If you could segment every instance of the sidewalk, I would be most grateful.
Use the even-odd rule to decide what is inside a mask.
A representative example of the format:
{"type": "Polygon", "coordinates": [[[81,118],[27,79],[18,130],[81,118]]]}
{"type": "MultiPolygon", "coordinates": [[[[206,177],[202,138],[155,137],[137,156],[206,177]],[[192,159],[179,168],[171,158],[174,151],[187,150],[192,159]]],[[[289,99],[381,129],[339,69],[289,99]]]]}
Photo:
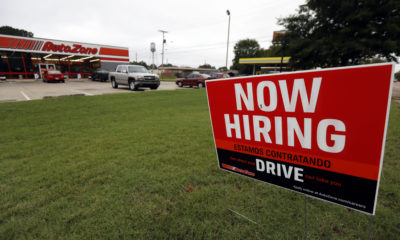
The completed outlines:
{"type": "MultiPolygon", "coordinates": [[[[43,80],[41,79],[7,79],[4,81],[0,81],[0,83],[5,82],[17,82],[21,83],[34,82],[40,82],[43,80]]],[[[80,79],[65,79],[66,82],[84,82],[91,81],[91,79],[86,78],[82,78],[80,79]]]]}

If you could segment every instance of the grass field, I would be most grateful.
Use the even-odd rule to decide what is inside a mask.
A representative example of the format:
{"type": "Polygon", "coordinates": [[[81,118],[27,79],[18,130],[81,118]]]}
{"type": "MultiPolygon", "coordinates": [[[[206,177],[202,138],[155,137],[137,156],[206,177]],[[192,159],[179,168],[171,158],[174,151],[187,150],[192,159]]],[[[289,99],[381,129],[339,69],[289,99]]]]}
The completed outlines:
{"type": "Polygon", "coordinates": [[[159,77],[162,81],[175,82],[177,78],[176,76],[163,76],[159,75],[159,77]]]}
{"type": "MultiPolygon", "coordinates": [[[[0,104],[0,239],[304,239],[304,203],[307,203],[306,228],[307,239],[368,239],[369,216],[266,184],[250,180],[218,169],[207,106],[205,91],[195,89],[184,91],[150,91],[138,93],[84,97],[79,96],[33,101],[0,104]],[[228,211],[228,207],[258,221],[258,226],[228,211]]],[[[400,239],[400,147],[400,110],[393,102],[391,112],[386,151],[376,214],[373,218],[372,239],[400,239]]]]}

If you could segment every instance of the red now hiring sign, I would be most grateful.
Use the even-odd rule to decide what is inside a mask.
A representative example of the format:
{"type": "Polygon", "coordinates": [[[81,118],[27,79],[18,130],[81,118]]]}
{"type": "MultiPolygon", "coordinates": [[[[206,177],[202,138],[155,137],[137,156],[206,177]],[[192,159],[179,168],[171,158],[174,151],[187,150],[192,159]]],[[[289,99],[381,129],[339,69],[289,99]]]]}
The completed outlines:
{"type": "Polygon", "coordinates": [[[239,78],[206,81],[208,101],[214,137],[220,168],[235,173],[269,183],[369,214],[374,214],[382,165],[393,78],[393,64],[376,64],[359,66],[239,78]]]}

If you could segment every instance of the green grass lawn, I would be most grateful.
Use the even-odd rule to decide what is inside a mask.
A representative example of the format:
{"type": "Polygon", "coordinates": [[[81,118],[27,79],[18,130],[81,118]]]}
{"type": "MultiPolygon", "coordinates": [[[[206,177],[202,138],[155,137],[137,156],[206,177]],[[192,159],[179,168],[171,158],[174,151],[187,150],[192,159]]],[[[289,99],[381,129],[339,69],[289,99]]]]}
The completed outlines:
{"type": "MultiPolygon", "coordinates": [[[[328,203],[312,199],[296,193],[219,170],[213,141],[205,90],[194,89],[185,91],[150,91],[137,93],[84,97],[79,96],[0,104],[0,239],[302,239],[304,235],[304,201],[307,205],[307,239],[367,239],[369,216],[328,203]],[[226,208],[231,208],[260,223],[254,224],[230,212],[226,208]]],[[[372,239],[400,239],[400,233],[400,146],[400,110],[393,102],[388,131],[387,144],[376,215],[373,219],[372,239]]]]}
{"type": "Polygon", "coordinates": [[[163,76],[159,75],[160,80],[170,82],[175,82],[177,78],[176,76],[163,76]]]}

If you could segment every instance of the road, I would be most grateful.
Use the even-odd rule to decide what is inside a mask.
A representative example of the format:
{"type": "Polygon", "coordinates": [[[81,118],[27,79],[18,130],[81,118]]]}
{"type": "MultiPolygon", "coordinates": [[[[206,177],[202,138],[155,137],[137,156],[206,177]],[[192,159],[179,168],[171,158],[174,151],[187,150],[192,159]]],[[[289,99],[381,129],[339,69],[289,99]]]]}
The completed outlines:
{"type": "MultiPolygon", "coordinates": [[[[96,82],[88,80],[72,81],[68,81],[65,83],[44,83],[40,81],[33,81],[10,81],[0,82],[0,102],[15,101],[21,101],[43,99],[43,98],[52,97],[76,95],[84,95],[88,96],[105,94],[124,93],[130,92],[133,93],[136,91],[130,91],[127,86],[121,86],[117,89],[113,89],[110,82],[96,82]]],[[[173,82],[162,82],[157,91],[162,90],[172,90],[181,89],[173,82]]],[[[147,88],[144,88],[145,91],[151,91],[147,88]]]]}

